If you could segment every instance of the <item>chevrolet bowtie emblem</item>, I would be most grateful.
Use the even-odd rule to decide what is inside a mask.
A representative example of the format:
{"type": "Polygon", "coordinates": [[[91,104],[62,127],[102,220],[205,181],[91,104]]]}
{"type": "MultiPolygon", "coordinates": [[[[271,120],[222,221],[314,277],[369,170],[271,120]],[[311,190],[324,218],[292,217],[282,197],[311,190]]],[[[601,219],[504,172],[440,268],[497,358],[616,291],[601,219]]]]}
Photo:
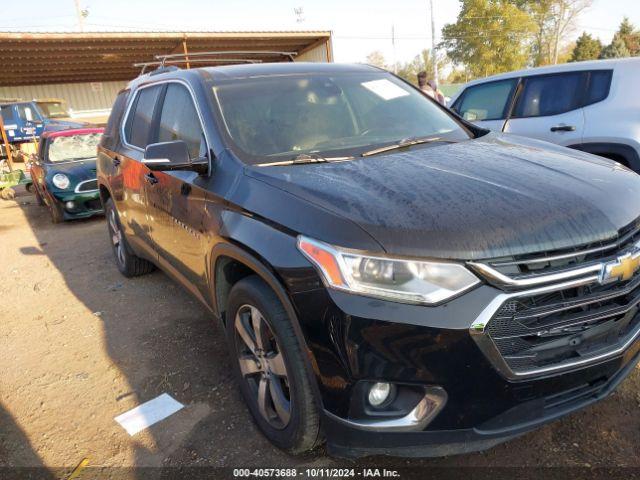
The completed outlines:
{"type": "Polygon", "coordinates": [[[615,281],[625,281],[630,279],[640,268],[640,252],[636,251],[624,255],[603,265],[601,276],[601,283],[609,283],[615,281]]]}

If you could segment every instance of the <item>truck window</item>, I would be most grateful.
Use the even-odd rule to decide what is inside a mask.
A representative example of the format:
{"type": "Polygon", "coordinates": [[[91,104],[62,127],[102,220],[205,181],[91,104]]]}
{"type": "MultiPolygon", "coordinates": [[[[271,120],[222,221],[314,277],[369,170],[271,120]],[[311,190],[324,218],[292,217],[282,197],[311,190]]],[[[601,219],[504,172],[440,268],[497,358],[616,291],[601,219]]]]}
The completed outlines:
{"type": "Polygon", "coordinates": [[[517,84],[517,78],[505,80],[496,81],[469,87],[462,95],[461,100],[454,105],[454,110],[458,112],[462,117],[469,121],[490,120],[496,120],[505,118],[513,92],[517,84]]]}
{"type": "Polygon", "coordinates": [[[1,107],[0,106],[0,110],[4,124],[9,123],[14,121],[13,107],[10,105],[5,105],[1,107]]]}
{"type": "Polygon", "coordinates": [[[41,121],[40,115],[38,113],[33,107],[29,105],[19,104],[17,107],[18,117],[23,121],[27,121],[31,122],[36,121],[41,121]]]}

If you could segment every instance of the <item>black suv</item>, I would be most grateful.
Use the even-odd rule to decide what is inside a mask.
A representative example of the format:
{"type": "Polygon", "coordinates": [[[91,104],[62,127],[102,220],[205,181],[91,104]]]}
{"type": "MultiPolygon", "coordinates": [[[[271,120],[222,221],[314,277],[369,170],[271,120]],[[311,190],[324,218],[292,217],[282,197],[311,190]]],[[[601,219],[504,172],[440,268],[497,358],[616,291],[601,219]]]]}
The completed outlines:
{"type": "Polygon", "coordinates": [[[309,450],[326,438],[329,453],[344,455],[380,454],[441,455],[485,449],[606,397],[638,363],[640,326],[640,176],[613,161],[533,140],[491,133],[473,126],[388,72],[362,65],[284,63],[192,69],[163,68],[138,78],[118,95],[98,153],[98,179],[117,267],[126,277],[144,274],[156,265],[184,286],[224,324],[239,385],[257,425],[274,444],[293,453],[309,450]]]}

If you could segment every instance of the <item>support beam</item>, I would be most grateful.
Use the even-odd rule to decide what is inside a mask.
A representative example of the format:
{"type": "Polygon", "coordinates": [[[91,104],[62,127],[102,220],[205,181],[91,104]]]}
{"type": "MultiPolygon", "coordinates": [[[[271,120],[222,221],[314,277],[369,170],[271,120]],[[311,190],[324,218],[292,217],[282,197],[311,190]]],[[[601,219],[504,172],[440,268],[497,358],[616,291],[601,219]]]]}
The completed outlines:
{"type": "Polygon", "coordinates": [[[10,145],[6,133],[4,126],[4,122],[1,113],[0,116],[0,133],[2,137],[2,140],[6,150],[7,157],[7,161],[10,171],[13,171],[13,160],[10,145]]]}

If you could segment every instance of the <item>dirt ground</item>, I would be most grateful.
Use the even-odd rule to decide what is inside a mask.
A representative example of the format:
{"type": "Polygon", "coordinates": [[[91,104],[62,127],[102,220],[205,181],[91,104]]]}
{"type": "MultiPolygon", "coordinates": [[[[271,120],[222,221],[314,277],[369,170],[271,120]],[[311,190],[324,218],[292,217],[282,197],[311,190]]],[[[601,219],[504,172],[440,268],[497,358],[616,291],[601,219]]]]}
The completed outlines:
{"type": "Polygon", "coordinates": [[[221,331],[200,305],[160,272],[134,279],[124,279],[114,265],[103,218],[52,225],[46,208],[37,206],[34,196],[20,190],[16,199],[0,202],[0,467],[38,466],[69,471],[85,458],[91,466],[120,467],[140,466],[315,467],[365,467],[532,466],[640,467],[640,370],[636,369],[614,395],[596,405],[525,436],[482,453],[439,459],[404,459],[376,456],[354,461],[329,458],[322,448],[306,456],[291,457],[269,444],[254,426],[230,375],[230,360],[221,331]],[[186,408],[132,437],[114,421],[114,417],[167,391],[186,408]]]}

